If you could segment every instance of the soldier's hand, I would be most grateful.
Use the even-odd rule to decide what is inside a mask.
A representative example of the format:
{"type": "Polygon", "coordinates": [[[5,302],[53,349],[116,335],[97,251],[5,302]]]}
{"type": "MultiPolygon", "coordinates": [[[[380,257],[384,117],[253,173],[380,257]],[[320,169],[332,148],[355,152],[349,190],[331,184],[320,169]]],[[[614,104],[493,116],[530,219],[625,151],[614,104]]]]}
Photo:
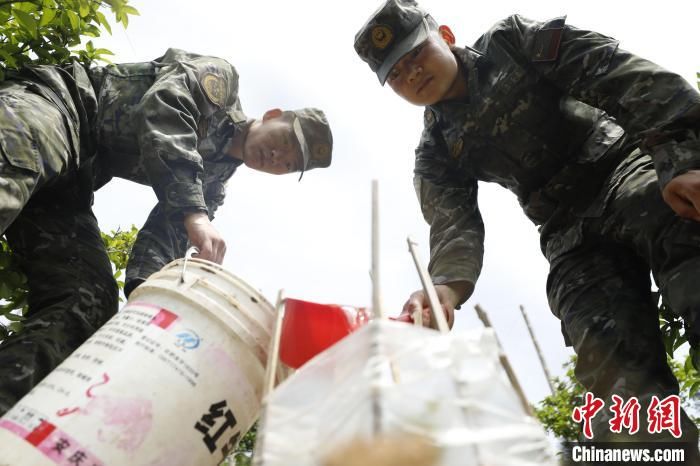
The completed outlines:
{"type": "Polygon", "coordinates": [[[700,221],[700,170],[691,170],[674,178],[667,184],[662,193],[664,201],[680,216],[684,218],[700,221]]]}
{"type": "Polygon", "coordinates": [[[223,262],[224,256],[226,251],[226,247],[224,239],[211,223],[206,213],[202,212],[185,214],[184,223],[190,243],[198,248],[199,252],[196,257],[214,262],[220,264],[223,262]]]}
{"type": "MultiPolygon", "coordinates": [[[[436,293],[450,328],[452,328],[454,321],[454,313],[456,306],[466,300],[473,289],[473,283],[464,281],[439,285],[435,285],[436,293]]],[[[429,302],[427,294],[423,290],[419,290],[412,293],[404,305],[402,311],[401,315],[410,315],[419,310],[421,311],[424,326],[430,326],[431,319],[429,302]]]]}

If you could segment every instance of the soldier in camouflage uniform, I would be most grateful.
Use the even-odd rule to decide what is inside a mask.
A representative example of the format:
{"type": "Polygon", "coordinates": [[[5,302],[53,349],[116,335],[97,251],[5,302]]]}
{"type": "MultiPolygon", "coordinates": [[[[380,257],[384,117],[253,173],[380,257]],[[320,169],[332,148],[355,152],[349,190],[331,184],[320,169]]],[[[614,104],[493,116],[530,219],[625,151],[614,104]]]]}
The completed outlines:
{"type": "MultiPolygon", "coordinates": [[[[561,321],[566,340],[579,354],[575,373],[580,382],[610,406],[613,393],[627,399],[636,395],[645,410],[651,394],[661,398],[678,393],[678,384],[668,366],[658,324],[658,310],[651,293],[650,270],[670,307],[685,319],[692,346],[700,343],[700,222],[700,96],[684,79],[622,49],[615,39],[566,25],[564,17],[541,23],[515,15],[498,22],[471,47],[456,47],[450,28],[440,26],[412,0],[387,0],[355,36],[355,50],[385,84],[410,103],[425,106],[424,128],[416,154],[414,183],[423,214],[430,227],[430,272],[450,321],[455,308],[470,296],[482,266],[484,229],[477,203],[477,181],[495,182],[515,193],[526,215],[540,230],[542,251],[550,263],[547,291],[551,310],[561,321]]],[[[683,439],[697,446],[697,427],[682,413],[683,439]]],[[[603,411],[596,416],[595,440],[611,438],[603,411]]],[[[415,292],[407,302],[403,313],[428,306],[423,292],[415,292]]]]}
{"type": "Polygon", "coordinates": [[[117,311],[118,291],[91,206],[92,192],[115,176],[152,186],[159,200],[139,233],[128,264],[125,291],[127,296],[137,285],[168,262],[184,255],[188,242],[200,248],[200,257],[222,263],[226,243],[210,223],[217,207],[223,203],[226,183],[241,164],[267,173],[280,174],[328,166],[331,162],[332,136],[323,111],[310,108],[293,111],[269,110],[260,120],[250,120],[242,111],[238,94],[238,73],[227,61],[171,49],[162,57],[150,62],[114,65],[85,69],[76,63],[67,67],[31,66],[9,76],[0,86],[0,226],[29,279],[29,308],[23,331],[6,339],[0,346],[0,416],[117,311]]]}

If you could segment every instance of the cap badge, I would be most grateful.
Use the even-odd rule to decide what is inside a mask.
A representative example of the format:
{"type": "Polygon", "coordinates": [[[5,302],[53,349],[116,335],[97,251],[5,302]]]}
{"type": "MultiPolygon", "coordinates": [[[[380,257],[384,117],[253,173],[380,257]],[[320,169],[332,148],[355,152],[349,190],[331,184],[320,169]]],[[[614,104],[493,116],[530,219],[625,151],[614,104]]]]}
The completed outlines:
{"type": "Polygon", "coordinates": [[[314,145],[312,149],[313,157],[316,159],[324,159],[328,157],[330,153],[330,145],[323,143],[319,143],[314,145]]]}
{"type": "Polygon", "coordinates": [[[389,27],[384,25],[377,25],[372,28],[371,33],[371,37],[374,47],[380,50],[386,48],[388,44],[392,41],[393,37],[393,33],[389,27]]]}

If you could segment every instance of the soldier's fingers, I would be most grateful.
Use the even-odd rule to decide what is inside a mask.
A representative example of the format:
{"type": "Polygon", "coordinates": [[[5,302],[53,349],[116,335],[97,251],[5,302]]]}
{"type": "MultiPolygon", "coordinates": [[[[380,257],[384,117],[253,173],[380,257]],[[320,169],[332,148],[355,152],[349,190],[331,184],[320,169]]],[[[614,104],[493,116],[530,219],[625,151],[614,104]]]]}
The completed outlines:
{"type": "Polygon", "coordinates": [[[427,307],[423,307],[422,311],[423,321],[423,326],[425,327],[429,327],[431,322],[431,312],[429,308],[427,307]]]}
{"type": "Polygon", "coordinates": [[[402,312],[410,314],[421,308],[421,303],[418,298],[414,292],[405,303],[403,307],[402,312]]]}
{"type": "Polygon", "coordinates": [[[222,264],[226,249],[225,242],[220,238],[213,241],[212,250],[212,257],[210,260],[218,264],[222,264]]]}
{"type": "Polygon", "coordinates": [[[697,217],[697,212],[694,206],[686,199],[682,197],[675,192],[665,192],[663,197],[665,201],[674,212],[678,215],[684,218],[689,218],[693,219],[697,217]]]}
{"type": "Polygon", "coordinates": [[[700,192],[693,192],[688,198],[689,203],[692,205],[693,213],[691,217],[693,220],[700,221],[700,192]]]}
{"type": "Polygon", "coordinates": [[[451,308],[444,307],[444,311],[447,321],[449,327],[451,330],[454,324],[454,309],[449,309],[451,308]]]}
{"type": "Polygon", "coordinates": [[[204,241],[198,245],[199,253],[195,256],[198,258],[213,261],[213,256],[212,243],[209,241],[204,241]]]}
{"type": "Polygon", "coordinates": [[[216,263],[221,264],[223,263],[224,255],[225,257],[226,248],[225,244],[222,243],[219,247],[217,252],[216,263]]]}

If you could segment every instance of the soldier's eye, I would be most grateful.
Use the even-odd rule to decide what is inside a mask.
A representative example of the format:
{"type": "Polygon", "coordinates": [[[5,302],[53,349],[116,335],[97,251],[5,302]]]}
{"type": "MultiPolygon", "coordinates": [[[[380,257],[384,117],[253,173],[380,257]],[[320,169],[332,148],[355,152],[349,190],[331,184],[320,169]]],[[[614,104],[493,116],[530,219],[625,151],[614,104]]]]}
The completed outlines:
{"type": "Polygon", "coordinates": [[[400,72],[395,68],[391,70],[388,76],[388,80],[391,81],[392,81],[398,78],[400,74],[400,72]]]}
{"type": "Polygon", "coordinates": [[[414,48],[412,52],[411,53],[411,57],[414,58],[418,57],[424,48],[426,44],[426,42],[423,42],[422,44],[414,48]]]}

